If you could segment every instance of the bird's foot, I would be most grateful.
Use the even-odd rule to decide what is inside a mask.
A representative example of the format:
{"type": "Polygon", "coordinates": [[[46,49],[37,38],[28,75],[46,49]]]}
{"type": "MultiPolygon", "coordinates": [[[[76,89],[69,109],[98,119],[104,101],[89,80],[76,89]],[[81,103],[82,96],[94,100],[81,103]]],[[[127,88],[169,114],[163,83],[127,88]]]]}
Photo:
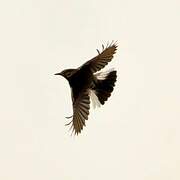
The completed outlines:
{"type": "Polygon", "coordinates": [[[73,120],[68,123],[64,125],[67,126],[71,124],[73,120]]]}
{"type": "Polygon", "coordinates": [[[66,117],[65,118],[69,119],[73,117],[73,114],[72,116],[66,117]]]}
{"type": "MultiPolygon", "coordinates": [[[[73,120],[68,123],[64,125],[67,126],[71,124],[73,120]]],[[[73,117],[73,114],[72,116],[66,117],[65,118],[69,119],[73,117]]]]}

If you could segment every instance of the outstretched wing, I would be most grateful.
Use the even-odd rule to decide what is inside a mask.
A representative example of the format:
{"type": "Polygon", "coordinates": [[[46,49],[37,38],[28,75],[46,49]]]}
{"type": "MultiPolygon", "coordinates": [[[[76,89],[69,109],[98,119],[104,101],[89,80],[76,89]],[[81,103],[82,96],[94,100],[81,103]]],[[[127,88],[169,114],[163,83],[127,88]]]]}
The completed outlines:
{"type": "Polygon", "coordinates": [[[67,125],[72,124],[71,126],[73,129],[72,131],[76,134],[80,133],[83,128],[85,125],[85,120],[89,119],[88,118],[90,106],[90,103],[89,92],[90,91],[86,90],[82,92],[81,92],[77,98],[77,100],[76,98],[73,104],[73,120],[67,125]]]}
{"type": "Polygon", "coordinates": [[[113,56],[116,52],[117,48],[117,46],[116,42],[111,41],[113,42],[109,45],[107,43],[107,45],[105,48],[103,44],[102,46],[102,50],[101,54],[99,50],[97,50],[98,54],[97,56],[92,59],[88,61],[80,67],[87,66],[91,69],[92,73],[94,73],[100,70],[105,67],[108,63],[109,62],[112,60],[113,56]]]}

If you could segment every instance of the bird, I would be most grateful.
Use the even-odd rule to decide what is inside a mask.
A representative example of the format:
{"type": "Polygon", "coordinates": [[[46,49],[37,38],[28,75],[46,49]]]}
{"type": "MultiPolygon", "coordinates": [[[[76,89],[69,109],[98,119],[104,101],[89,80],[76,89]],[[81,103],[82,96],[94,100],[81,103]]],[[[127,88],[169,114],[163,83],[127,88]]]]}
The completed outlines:
{"type": "Polygon", "coordinates": [[[88,118],[90,107],[90,99],[92,102],[94,107],[99,107],[105,103],[111,95],[111,94],[114,89],[115,83],[117,80],[117,71],[113,69],[110,69],[106,71],[101,71],[113,58],[116,52],[118,47],[117,42],[112,41],[109,45],[109,42],[105,47],[102,43],[102,49],[101,53],[98,49],[96,49],[98,54],[93,58],[89,60],[79,67],[75,69],[66,69],[53,75],[59,75],[64,77],[69,83],[71,91],[72,103],[73,115],[65,118],[72,118],[72,120],[65,125],[71,125],[70,128],[75,135],[77,135],[81,133],[83,129],[86,125],[86,121],[88,118]]]}

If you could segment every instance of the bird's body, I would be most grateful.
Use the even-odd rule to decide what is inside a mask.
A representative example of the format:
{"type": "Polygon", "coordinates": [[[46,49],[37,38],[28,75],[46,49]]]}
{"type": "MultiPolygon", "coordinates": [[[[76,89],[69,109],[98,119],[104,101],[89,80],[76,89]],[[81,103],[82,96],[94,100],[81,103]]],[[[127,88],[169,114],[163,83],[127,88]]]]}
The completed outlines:
{"type": "Polygon", "coordinates": [[[83,68],[77,70],[69,79],[69,83],[72,89],[73,95],[75,100],[79,95],[79,93],[83,90],[92,88],[92,87],[94,84],[94,77],[92,73],[88,68],[84,67],[81,67],[83,68]]]}
{"type": "Polygon", "coordinates": [[[97,102],[95,103],[104,104],[106,100],[110,97],[112,91],[115,84],[116,79],[117,75],[116,76],[116,71],[112,70],[108,71],[104,73],[100,72],[96,73],[101,69],[113,58],[113,54],[115,53],[117,46],[116,44],[111,44],[104,49],[104,45],[103,48],[103,52],[101,53],[98,52],[99,55],[84,64],[78,68],[76,69],[67,69],[63,71],[54,75],[61,75],[67,79],[70,85],[72,94],[73,108],[73,119],[69,124],[72,122],[72,126],[75,133],[76,134],[80,133],[83,128],[84,125],[85,127],[85,122],[88,118],[90,106],[90,96],[95,98],[97,102]],[[93,97],[92,95],[93,92],[93,97]]]}

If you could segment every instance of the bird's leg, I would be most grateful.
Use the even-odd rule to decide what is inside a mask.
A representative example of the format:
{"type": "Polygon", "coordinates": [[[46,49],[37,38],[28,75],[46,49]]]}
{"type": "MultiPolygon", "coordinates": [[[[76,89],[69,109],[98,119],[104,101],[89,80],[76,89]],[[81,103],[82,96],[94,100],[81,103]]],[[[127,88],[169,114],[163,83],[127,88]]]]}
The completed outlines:
{"type": "MultiPolygon", "coordinates": [[[[67,117],[64,118],[69,119],[73,117],[73,116],[74,115],[67,117]]],[[[66,125],[66,126],[70,125],[72,121],[70,122],[64,125],[66,125]]]]}
{"type": "Polygon", "coordinates": [[[69,119],[73,117],[73,114],[72,116],[66,117],[65,118],[69,119]]]}
{"type": "MultiPolygon", "coordinates": [[[[67,126],[71,124],[73,120],[69,122],[70,123],[64,124],[67,126]]],[[[66,117],[65,118],[69,119],[73,117],[73,114],[72,116],[66,117]]]]}
{"type": "MultiPolygon", "coordinates": [[[[67,126],[71,124],[73,120],[68,123],[64,125],[67,126]]],[[[70,127],[70,129],[71,129],[71,128],[70,127]]]]}

